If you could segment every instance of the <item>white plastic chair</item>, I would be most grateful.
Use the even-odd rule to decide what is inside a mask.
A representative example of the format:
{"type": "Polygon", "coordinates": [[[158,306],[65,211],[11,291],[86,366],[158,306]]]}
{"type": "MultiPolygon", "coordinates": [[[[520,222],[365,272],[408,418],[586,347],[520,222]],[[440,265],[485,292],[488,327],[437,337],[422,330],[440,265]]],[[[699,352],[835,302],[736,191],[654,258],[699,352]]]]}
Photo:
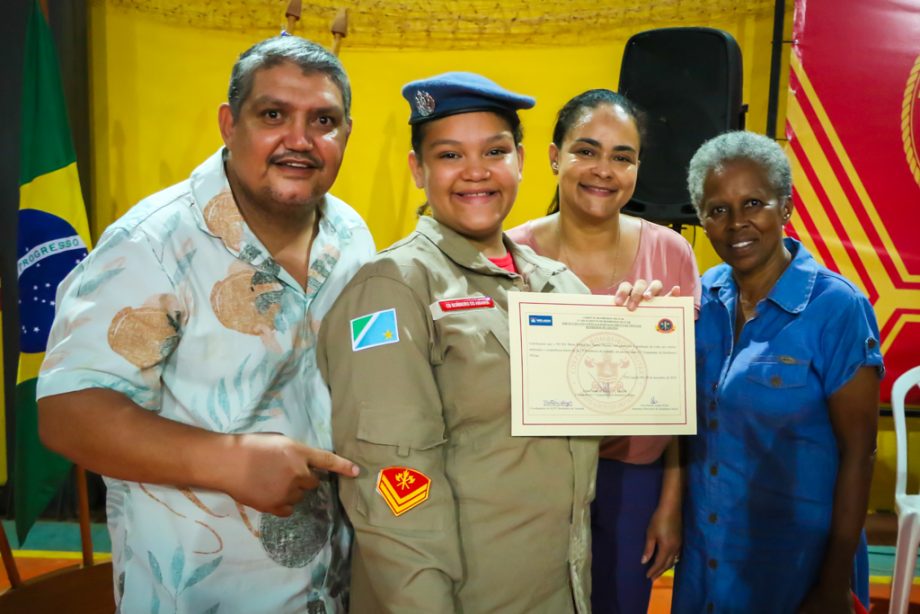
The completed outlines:
{"type": "Polygon", "coordinates": [[[907,453],[908,435],[905,418],[905,399],[909,391],[915,386],[920,385],[920,365],[902,374],[895,382],[892,388],[891,399],[897,446],[897,467],[895,501],[898,518],[898,534],[889,605],[889,614],[904,614],[908,612],[909,602],[920,539],[920,494],[910,494],[906,493],[908,467],[907,462],[907,453]]]}

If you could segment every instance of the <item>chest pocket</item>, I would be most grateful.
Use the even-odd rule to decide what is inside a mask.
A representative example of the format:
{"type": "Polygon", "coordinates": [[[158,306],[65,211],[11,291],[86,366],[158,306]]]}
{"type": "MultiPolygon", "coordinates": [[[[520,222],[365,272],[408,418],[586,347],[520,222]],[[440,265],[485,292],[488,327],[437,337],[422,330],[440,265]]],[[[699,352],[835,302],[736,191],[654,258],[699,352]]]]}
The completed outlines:
{"type": "MultiPolygon", "coordinates": [[[[508,324],[506,315],[497,307],[456,312],[445,315],[437,321],[440,332],[440,336],[444,343],[446,349],[452,349],[463,354],[469,353],[471,358],[475,358],[488,349],[490,343],[502,348],[506,354],[510,353],[508,324]]],[[[493,351],[499,349],[493,345],[493,351]]]]}
{"type": "Polygon", "coordinates": [[[746,375],[747,379],[758,384],[771,389],[784,389],[801,387],[806,385],[811,361],[800,360],[788,355],[762,357],[748,365],[746,375]]]}
{"type": "Polygon", "coordinates": [[[395,411],[365,410],[360,413],[357,431],[357,439],[372,444],[394,447],[397,457],[409,457],[413,451],[422,451],[429,450],[445,443],[444,428],[442,421],[433,417],[428,419],[419,416],[409,408],[401,408],[395,411]]]}

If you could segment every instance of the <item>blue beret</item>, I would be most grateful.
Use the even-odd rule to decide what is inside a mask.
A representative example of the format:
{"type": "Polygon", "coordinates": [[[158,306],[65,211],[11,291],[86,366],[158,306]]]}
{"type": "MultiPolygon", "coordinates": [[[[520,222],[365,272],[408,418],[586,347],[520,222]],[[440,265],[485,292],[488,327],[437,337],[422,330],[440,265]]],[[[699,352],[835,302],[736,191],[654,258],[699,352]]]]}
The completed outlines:
{"type": "Polygon", "coordinates": [[[508,91],[490,80],[478,74],[466,72],[448,72],[428,78],[414,81],[405,85],[402,90],[403,97],[409,102],[411,110],[409,124],[416,124],[455,114],[486,110],[501,110],[514,112],[520,109],[529,109],[535,105],[535,98],[508,91]]]}

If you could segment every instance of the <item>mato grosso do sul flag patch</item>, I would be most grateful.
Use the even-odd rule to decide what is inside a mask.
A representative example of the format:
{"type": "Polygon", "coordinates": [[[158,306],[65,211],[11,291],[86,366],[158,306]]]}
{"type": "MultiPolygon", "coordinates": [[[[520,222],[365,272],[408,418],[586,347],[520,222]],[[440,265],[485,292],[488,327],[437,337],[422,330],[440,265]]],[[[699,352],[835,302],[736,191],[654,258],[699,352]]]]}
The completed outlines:
{"type": "Polygon", "coordinates": [[[353,351],[358,351],[384,345],[395,343],[399,341],[396,313],[395,309],[391,308],[362,316],[352,319],[350,323],[351,327],[350,331],[353,351]]]}

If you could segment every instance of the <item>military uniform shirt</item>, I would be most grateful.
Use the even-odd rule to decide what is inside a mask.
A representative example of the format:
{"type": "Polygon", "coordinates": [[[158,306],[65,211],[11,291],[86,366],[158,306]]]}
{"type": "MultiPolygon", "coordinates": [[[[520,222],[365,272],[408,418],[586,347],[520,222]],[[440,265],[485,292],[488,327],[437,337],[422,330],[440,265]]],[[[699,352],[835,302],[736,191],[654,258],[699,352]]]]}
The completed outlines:
{"type": "Polygon", "coordinates": [[[378,612],[485,612],[588,612],[590,588],[589,505],[593,498],[598,438],[511,437],[507,298],[510,291],[587,293],[587,288],[562,265],[506,241],[521,275],[515,275],[493,265],[463,237],[425,216],[410,236],[383,252],[356,275],[322,324],[318,360],[333,397],[333,432],[336,451],[359,464],[362,473],[356,480],[342,480],[340,497],[355,530],[351,611],[363,614],[378,612]],[[398,516],[385,497],[380,474],[392,467],[411,470],[389,488],[408,505],[398,516]],[[428,478],[427,500],[411,500],[428,478]],[[388,326],[366,325],[368,315],[388,326]]]}

